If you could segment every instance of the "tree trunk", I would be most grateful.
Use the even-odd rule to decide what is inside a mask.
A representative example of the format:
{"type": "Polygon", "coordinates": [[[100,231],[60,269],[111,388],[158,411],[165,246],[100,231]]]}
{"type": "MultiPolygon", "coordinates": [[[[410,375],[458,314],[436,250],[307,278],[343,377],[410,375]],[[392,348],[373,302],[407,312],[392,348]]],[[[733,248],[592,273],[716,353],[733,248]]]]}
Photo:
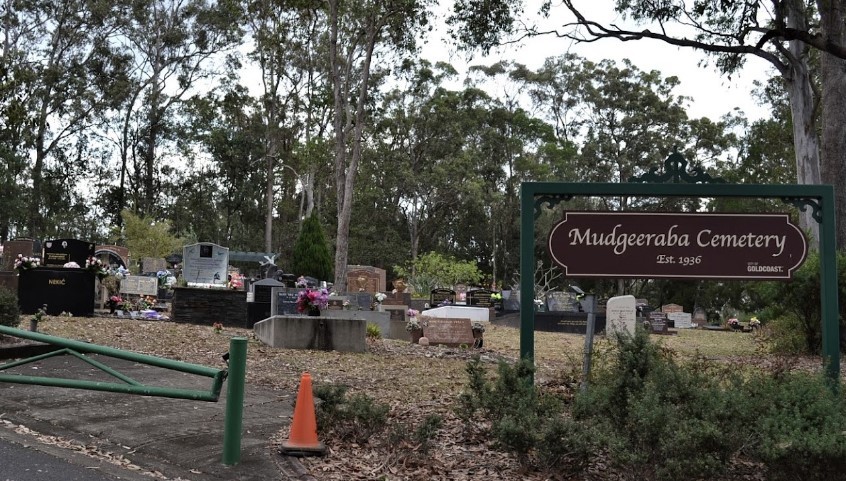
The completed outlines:
{"type": "MultiPolygon", "coordinates": [[[[837,58],[829,54],[821,53],[821,81],[823,88],[821,96],[822,118],[821,165],[822,182],[835,186],[835,205],[837,244],[838,249],[846,248],[846,173],[846,136],[843,131],[846,121],[846,60],[837,58]]],[[[844,11],[840,10],[841,1],[827,2],[819,1],[822,32],[827,41],[842,45],[846,37],[844,22],[844,11]]]]}
{"type": "MultiPolygon", "coordinates": [[[[792,118],[795,159],[798,184],[811,185],[820,183],[820,150],[819,139],[816,129],[815,102],[808,62],[809,47],[804,42],[790,41],[788,47],[791,58],[789,62],[789,71],[783,72],[789,99],[792,118]]],[[[807,21],[803,2],[799,0],[786,1],[787,25],[792,28],[807,29],[807,21]]],[[[812,209],[806,208],[800,215],[800,227],[810,235],[809,243],[812,248],[817,248],[819,239],[819,223],[812,218],[812,209]]]]}

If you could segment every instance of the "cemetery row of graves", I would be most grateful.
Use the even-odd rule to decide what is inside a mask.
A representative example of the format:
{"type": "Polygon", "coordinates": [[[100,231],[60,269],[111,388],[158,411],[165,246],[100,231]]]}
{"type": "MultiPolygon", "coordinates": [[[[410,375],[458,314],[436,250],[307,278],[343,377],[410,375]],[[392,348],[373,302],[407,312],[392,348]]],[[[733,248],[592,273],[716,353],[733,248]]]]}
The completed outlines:
{"type": "MultiPolygon", "coordinates": [[[[423,295],[409,292],[402,278],[387,283],[386,270],[371,266],[349,266],[347,274],[348,292],[332,292],[331,285],[317,279],[280,272],[269,257],[253,255],[256,269],[246,275],[231,266],[229,249],[212,243],[198,243],[184,246],[182,254],[162,259],[142,258],[140,272],[130,273],[129,251],[121,246],[99,245],[75,239],[57,239],[39,242],[27,238],[4,242],[0,270],[0,285],[17,293],[21,311],[26,315],[41,310],[50,315],[68,314],[88,317],[98,312],[123,317],[251,328],[273,317],[301,317],[307,314],[299,302],[305,289],[322,293],[319,315],[324,318],[360,321],[361,326],[377,325],[381,337],[450,345],[480,345],[486,323],[495,321],[518,328],[519,291],[498,291],[460,284],[446,288],[437,288],[423,295]]],[[[609,314],[633,324],[635,317],[653,333],[667,333],[671,330],[705,326],[705,312],[684,313],[682,306],[666,305],[658,309],[650,308],[645,299],[626,298],[623,309],[611,302],[607,307],[609,314]]],[[[551,292],[535,303],[535,330],[584,333],[588,324],[581,293],[577,290],[566,292],[551,292]]],[[[595,331],[605,330],[606,305],[602,302],[597,309],[595,331]]],[[[728,326],[738,330],[751,330],[756,324],[741,325],[736,320],[728,326]]],[[[362,341],[345,349],[364,350],[362,335],[362,341]]],[[[308,347],[339,348],[337,340],[331,345],[313,345],[308,347]]],[[[232,257],[244,258],[244,253],[233,253],[232,257]]]]}

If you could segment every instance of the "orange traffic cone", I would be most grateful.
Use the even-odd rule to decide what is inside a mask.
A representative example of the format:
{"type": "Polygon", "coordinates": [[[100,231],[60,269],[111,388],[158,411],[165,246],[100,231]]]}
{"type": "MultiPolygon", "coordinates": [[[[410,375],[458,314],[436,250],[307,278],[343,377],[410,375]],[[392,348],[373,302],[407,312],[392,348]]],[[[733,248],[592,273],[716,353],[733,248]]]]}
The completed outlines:
{"type": "Polygon", "coordinates": [[[296,456],[321,455],[325,454],[326,448],[324,444],[318,441],[315,408],[312,392],[311,376],[305,371],[302,375],[288,441],[283,442],[280,451],[284,454],[296,456]]]}

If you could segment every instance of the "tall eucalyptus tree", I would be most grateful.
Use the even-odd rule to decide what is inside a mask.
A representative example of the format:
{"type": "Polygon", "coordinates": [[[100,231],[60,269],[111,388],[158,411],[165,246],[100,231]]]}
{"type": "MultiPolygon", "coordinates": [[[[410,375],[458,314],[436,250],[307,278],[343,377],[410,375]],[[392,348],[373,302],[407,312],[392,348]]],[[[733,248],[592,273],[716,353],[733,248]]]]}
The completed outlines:
{"type": "Polygon", "coordinates": [[[430,0],[327,0],[328,48],[330,79],[334,109],[333,118],[335,148],[334,166],[338,219],[335,239],[336,243],[334,272],[336,289],[346,289],[346,281],[351,211],[353,205],[355,177],[361,159],[363,136],[370,96],[373,86],[373,71],[377,65],[376,58],[387,62],[392,56],[414,51],[416,36],[420,27],[428,23],[430,0]]]}
{"type": "Polygon", "coordinates": [[[157,198],[159,194],[163,143],[172,135],[172,118],[175,106],[184,101],[194,89],[209,88],[203,85],[215,71],[213,63],[241,41],[240,25],[241,15],[240,5],[234,0],[140,0],[129,3],[118,35],[112,42],[130,61],[129,95],[120,105],[112,134],[120,155],[120,182],[116,204],[121,211],[126,204],[127,175],[133,176],[133,190],[138,194],[130,207],[136,212],[155,217],[157,198]]]}

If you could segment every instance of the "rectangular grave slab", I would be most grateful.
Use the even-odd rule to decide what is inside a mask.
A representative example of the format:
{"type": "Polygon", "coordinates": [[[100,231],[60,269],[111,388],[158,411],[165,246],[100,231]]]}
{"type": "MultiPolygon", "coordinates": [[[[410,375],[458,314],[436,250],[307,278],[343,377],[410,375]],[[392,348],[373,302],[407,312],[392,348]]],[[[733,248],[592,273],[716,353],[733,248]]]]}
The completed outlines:
{"type": "Polygon", "coordinates": [[[428,339],[430,345],[437,345],[442,344],[448,346],[458,346],[462,345],[473,346],[474,342],[471,319],[444,318],[422,316],[420,322],[423,327],[423,336],[428,339]]]}

